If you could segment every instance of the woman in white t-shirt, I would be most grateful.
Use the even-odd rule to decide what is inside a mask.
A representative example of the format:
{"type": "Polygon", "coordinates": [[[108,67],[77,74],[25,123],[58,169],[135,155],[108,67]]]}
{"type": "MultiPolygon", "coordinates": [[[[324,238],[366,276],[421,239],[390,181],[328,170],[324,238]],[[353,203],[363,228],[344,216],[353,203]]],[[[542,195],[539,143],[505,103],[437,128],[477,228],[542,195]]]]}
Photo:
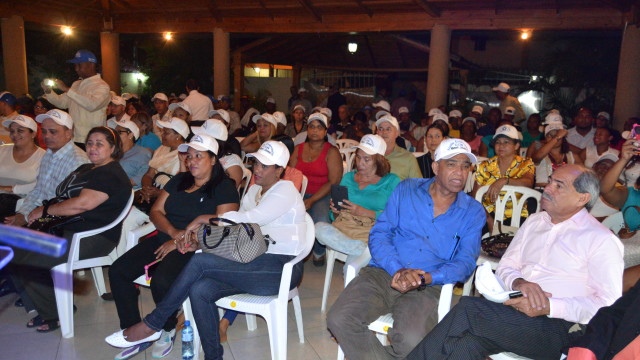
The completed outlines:
{"type": "Polygon", "coordinates": [[[19,115],[14,118],[5,120],[2,125],[9,128],[9,134],[13,144],[0,145],[0,189],[0,193],[9,194],[13,195],[2,195],[3,198],[0,207],[0,216],[3,217],[13,215],[18,198],[29,193],[35,187],[41,161],[45,153],[43,149],[39,147],[35,144],[35,139],[37,132],[37,124],[33,119],[27,116],[19,115]]]}
{"type": "MultiPolygon", "coordinates": [[[[221,217],[237,222],[258,223],[263,234],[268,234],[276,243],[270,245],[266,253],[245,264],[225,259],[211,254],[201,253],[195,254],[176,280],[169,292],[151,313],[140,323],[106,337],[107,344],[118,347],[129,347],[158,339],[163,325],[167,319],[189,296],[206,359],[222,359],[223,348],[220,343],[218,322],[219,316],[215,302],[223,297],[239,293],[247,293],[266,296],[278,293],[284,264],[300,253],[304,247],[306,229],[305,220],[306,211],[302,197],[290,181],[280,180],[289,159],[289,152],[285,145],[276,141],[265,141],[257,152],[247,155],[256,158],[254,168],[256,183],[248,191],[242,201],[240,210],[224,213],[221,217]]],[[[301,262],[293,267],[290,288],[295,287],[301,279],[303,266],[301,262]]],[[[203,224],[207,224],[212,215],[201,215],[188,226],[186,230],[196,230],[203,224]]],[[[191,242],[190,236],[186,236],[184,241],[177,243],[180,251],[195,251],[195,243],[191,242]]]]}
{"type": "Polygon", "coordinates": [[[535,187],[545,186],[548,182],[549,177],[556,168],[562,165],[567,164],[582,163],[581,158],[569,150],[569,145],[566,139],[567,131],[561,123],[552,123],[545,126],[545,139],[543,143],[536,141],[530,146],[526,155],[531,158],[536,166],[536,176],[535,187]]]}

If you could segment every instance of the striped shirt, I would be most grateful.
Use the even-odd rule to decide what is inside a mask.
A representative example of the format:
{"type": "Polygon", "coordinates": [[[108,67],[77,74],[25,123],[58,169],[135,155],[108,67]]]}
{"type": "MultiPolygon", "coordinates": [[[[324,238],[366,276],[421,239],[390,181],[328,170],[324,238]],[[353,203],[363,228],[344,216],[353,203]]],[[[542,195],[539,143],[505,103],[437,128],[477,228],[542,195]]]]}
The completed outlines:
{"type": "Polygon", "coordinates": [[[26,217],[33,210],[42,204],[43,200],[47,200],[55,197],[57,187],[71,172],[75,170],[81,165],[89,162],[86,153],[70,141],[55,153],[48,149],[42,159],[34,190],[28,194],[18,212],[26,217]]]}

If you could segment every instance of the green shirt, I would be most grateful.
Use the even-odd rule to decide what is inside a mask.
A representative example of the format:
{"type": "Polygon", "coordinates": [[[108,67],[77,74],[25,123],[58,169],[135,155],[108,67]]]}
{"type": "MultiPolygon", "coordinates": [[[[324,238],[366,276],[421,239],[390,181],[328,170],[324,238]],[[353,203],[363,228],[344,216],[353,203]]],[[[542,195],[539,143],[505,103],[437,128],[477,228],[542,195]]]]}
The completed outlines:
{"type": "MultiPolygon", "coordinates": [[[[377,218],[384,209],[391,194],[401,180],[395,174],[390,173],[383,177],[375,184],[370,184],[362,189],[359,188],[359,184],[356,182],[354,177],[357,171],[353,171],[344,175],[339,185],[345,186],[348,191],[348,200],[368,210],[374,211],[377,218]]],[[[333,219],[333,213],[330,213],[330,217],[333,219]]]]}
{"type": "Polygon", "coordinates": [[[402,180],[409,178],[423,178],[416,159],[414,155],[406,150],[396,145],[390,154],[385,156],[391,165],[391,173],[396,175],[402,180]]]}

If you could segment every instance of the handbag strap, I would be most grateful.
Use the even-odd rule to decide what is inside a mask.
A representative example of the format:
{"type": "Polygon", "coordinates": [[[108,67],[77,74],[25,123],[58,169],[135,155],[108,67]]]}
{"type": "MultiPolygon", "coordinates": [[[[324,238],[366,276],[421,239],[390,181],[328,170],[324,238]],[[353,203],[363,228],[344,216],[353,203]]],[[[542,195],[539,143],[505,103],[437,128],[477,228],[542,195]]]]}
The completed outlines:
{"type": "Polygon", "coordinates": [[[216,225],[215,222],[225,222],[232,225],[237,225],[237,223],[231,220],[229,220],[224,218],[216,217],[212,217],[214,218],[210,218],[209,221],[210,224],[215,226],[216,225]]]}

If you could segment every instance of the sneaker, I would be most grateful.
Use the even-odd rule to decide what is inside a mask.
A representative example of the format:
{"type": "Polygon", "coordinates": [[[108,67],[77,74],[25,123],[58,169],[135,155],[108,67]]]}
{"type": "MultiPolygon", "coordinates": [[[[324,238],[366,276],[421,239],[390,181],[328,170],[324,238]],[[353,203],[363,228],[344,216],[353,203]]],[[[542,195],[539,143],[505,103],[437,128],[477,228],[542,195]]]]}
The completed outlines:
{"type": "Polygon", "coordinates": [[[152,342],[145,342],[125,349],[114,357],[114,360],[124,360],[129,359],[140,353],[142,353],[154,343],[152,342]]]}
{"type": "Polygon", "coordinates": [[[159,340],[155,341],[152,348],[152,358],[162,358],[168,355],[172,351],[175,339],[176,330],[174,329],[168,332],[163,329],[159,340]]]}

